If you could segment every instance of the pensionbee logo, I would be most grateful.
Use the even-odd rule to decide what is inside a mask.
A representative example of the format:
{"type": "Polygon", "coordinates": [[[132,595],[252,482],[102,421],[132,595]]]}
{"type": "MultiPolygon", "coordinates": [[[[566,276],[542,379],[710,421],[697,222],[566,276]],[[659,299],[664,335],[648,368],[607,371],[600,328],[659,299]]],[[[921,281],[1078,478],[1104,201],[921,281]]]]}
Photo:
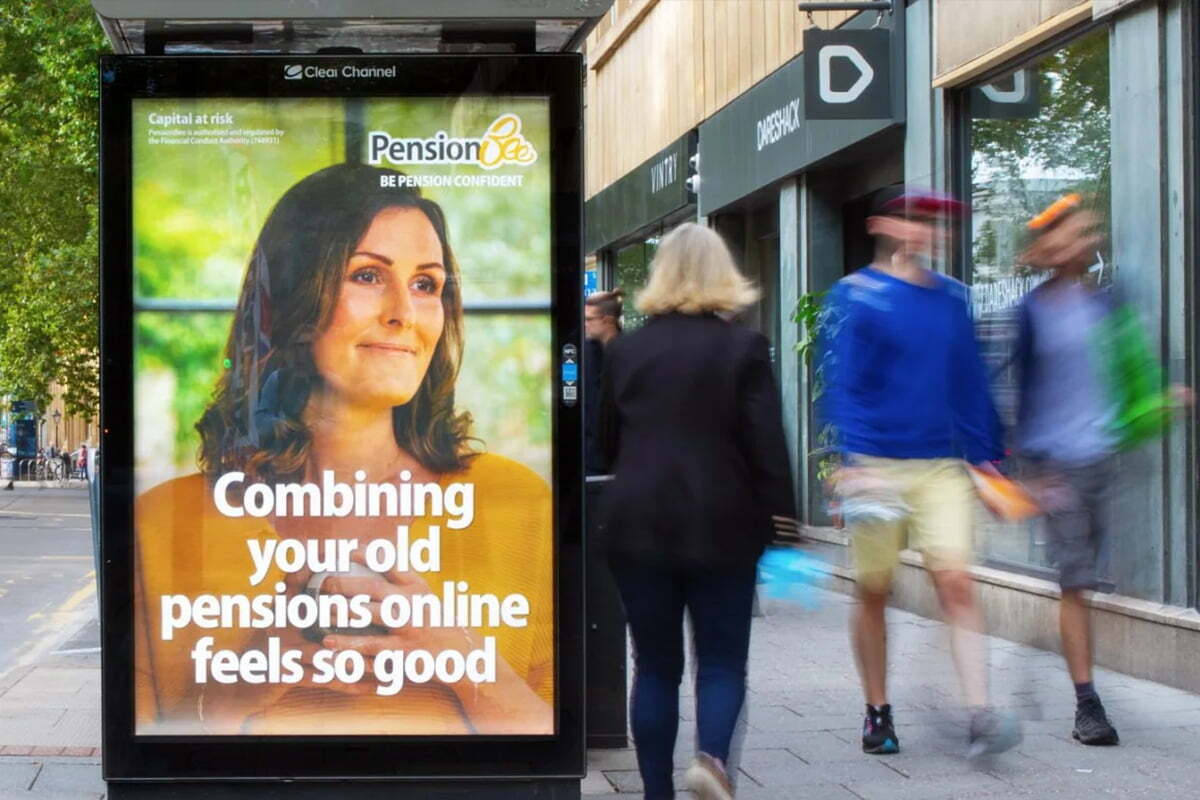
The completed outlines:
{"type": "Polygon", "coordinates": [[[372,131],[368,137],[368,162],[373,165],[388,163],[399,165],[408,164],[475,164],[487,170],[510,164],[526,166],[536,162],[538,155],[534,147],[522,134],[522,120],[516,113],[506,113],[496,118],[479,138],[452,138],[444,131],[438,131],[434,136],[426,138],[397,138],[384,131],[372,131]]]}

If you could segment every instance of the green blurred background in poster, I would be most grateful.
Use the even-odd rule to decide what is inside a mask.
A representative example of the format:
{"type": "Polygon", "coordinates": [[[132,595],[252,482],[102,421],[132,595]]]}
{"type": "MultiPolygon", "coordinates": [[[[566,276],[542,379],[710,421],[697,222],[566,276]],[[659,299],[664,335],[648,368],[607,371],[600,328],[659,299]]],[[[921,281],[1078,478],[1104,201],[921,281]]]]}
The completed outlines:
{"type": "MultiPolygon", "coordinates": [[[[135,331],[135,454],[138,492],[167,479],[195,471],[199,438],[193,426],[208,403],[220,371],[232,313],[255,238],[276,200],[302,177],[346,158],[345,103],[342,99],[175,99],[135,101],[133,131],[135,331]],[[233,113],[236,130],[283,130],[275,144],[154,144],[150,114],[198,114],[233,113]]],[[[443,130],[453,137],[479,137],[499,114],[517,113],[539,158],[530,166],[502,166],[491,173],[525,175],[521,188],[427,188],[422,192],[441,204],[448,218],[450,239],[462,271],[464,303],[518,301],[550,304],[550,183],[548,103],[538,98],[465,97],[461,98],[377,98],[360,101],[365,131],[380,130],[401,138],[427,138],[443,130]]],[[[467,312],[465,356],[457,388],[457,404],[475,418],[474,432],[486,449],[523,462],[550,480],[551,329],[549,313],[500,314],[467,312]]],[[[485,174],[479,165],[384,165],[411,174],[485,174]]]]}

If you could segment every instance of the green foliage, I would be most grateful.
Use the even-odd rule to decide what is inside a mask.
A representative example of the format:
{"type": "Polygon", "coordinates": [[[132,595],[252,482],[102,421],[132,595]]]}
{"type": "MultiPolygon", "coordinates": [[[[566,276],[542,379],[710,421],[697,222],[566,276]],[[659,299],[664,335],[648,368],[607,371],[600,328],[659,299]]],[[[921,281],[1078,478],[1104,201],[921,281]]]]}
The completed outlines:
{"type": "Polygon", "coordinates": [[[811,366],[813,350],[816,344],[819,326],[821,309],[821,303],[827,292],[824,291],[806,293],[800,297],[792,315],[792,321],[799,323],[801,327],[801,337],[795,348],[806,366],[811,366]]]}
{"type": "Polygon", "coordinates": [[[971,127],[973,186],[972,205],[977,218],[986,220],[973,236],[974,264],[1012,271],[1026,234],[1023,223],[1059,196],[1071,191],[1083,193],[1092,208],[1106,218],[1111,207],[1110,85],[1107,29],[1101,29],[1046,56],[1033,70],[1038,82],[1038,115],[1025,119],[972,119],[971,127]]]}
{"type": "Polygon", "coordinates": [[[1017,174],[1031,162],[1048,169],[1071,168],[1085,174],[1095,174],[1098,166],[1109,163],[1110,146],[1108,36],[1103,28],[1098,33],[1082,38],[1051,54],[1037,65],[1040,105],[1039,116],[1025,120],[975,119],[972,129],[972,148],[996,164],[1004,164],[1017,174]]]}
{"type": "Polygon", "coordinates": [[[978,232],[975,243],[975,259],[977,263],[986,264],[995,264],[998,256],[998,240],[995,223],[989,219],[984,221],[978,232]]]}
{"type": "Polygon", "coordinates": [[[90,416],[98,407],[98,254],[97,58],[106,45],[87,0],[64,0],[52,3],[10,0],[0,6],[0,152],[0,257],[7,268],[0,272],[0,393],[36,401],[42,408],[49,402],[51,382],[65,386],[65,402],[71,411],[90,416]]]}
{"type": "MultiPolygon", "coordinates": [[[[791,320],[801,325],[801,336],[795,348],[805,368],[812,370],[811,391],[811,402],[815,405],[822,393],[824,387],[821,370],[813,365],[813,355],[818,346],[822,319],[823,303],[828,291],[819,291],[802,294],[793,310],[791,320]]],[[[835,436],[835,430],[831,424],[825,423],[818,428],[816,438],[817,449],[810,453],[815,459],[817,480],[823,482],[834,473],[841,463],[831,449],[835,436]]]]}
{"type": "MultiPolygon", "coordinates": [[[[525,170],[522,188],[505,190],[450,187],[427,189],[422,192],[441,204],[446,214],[452,245],[461,270],[464,300],[546,299],[550,291],[550,228],[549,115],[545,104],[508,97],[471,97],[469,101],[456,98],[395,101],[372,99],[365,102],[364,115],[367,131],[383,130],[396,137],[425,137],[445,129],[450,136],[479,136],[503,112],[517,112],[523,121],[523,132],[540,156],[534,166],[525,170]]],[[[478,167],[410,164],[397,167],[403,172],[411,174],[479,173],[478,167]]]]}
{"type": "MultiPolygon", "coordinates": [[[[345,102],[334,99],[156,99],[137,100],[134,109],[134,276],[137,301],[210,302],[233,309],[256,237],[278,198],[305,176],[345,159],[345,102]],[[276,144],[220,145],[164,145],[149,115],[232,113],[236,128],[283,131],[276,144]]],[[[547,108],[541,101],[483,97],[466,100],[437,98],[366,99],[361,106],[366,130],[383,130],[397,137],[428,137],[443,129],[452,136],[479,136],[496,117],[509,110],[518,113],[540,160],[518,172],[525,177],[521,189],[439,187],[422,190],[443,207],[461,276],[465,301],[550,299],[550,176],[547,108]]],[[[199,438],[194,425],[209,403],[220,373],[232,316],[229,312],[140,310],[135,321],[135,369],[136,457],[140,476],[151,482],[194,470],[199,438]]],[[[489,451],[516,458],[550,479],[551,333],[548,315],[472,315],[467,316],[464,358],[456,391],[457,406],[474,417],[473,432],[489,451]]],[[[406,165],[400,169],[408,174],[478,172],[475,166],[406,165]]]]}
{"type": "MultiPolygon", "coordinates": [[[[157,408],[146,402],[137,403],[139,411],[156,410],[157,421],[139,417],[138,436],[144,435],[143,427],[168,424],[173,432],[173,458],[180,463],[193,463],[199,446],[199,438],[194,426],[211,400],[212,391],[220,375],[224,348],[233,317],[233,313],[184,313],[140,312],[135,317],[135,367],[138,376],[169,376],[169,407],[157,408]]],[[[146,393],[139,388],[137,400],[142,401],[146,393]]]]}
{"type": "Polygon", "coordinates": [[[635,298],[645,287],[649,278],[649,267],[656,253],[660,234],[656,234],[647,240],[626,246],[617,251],[614,266],[614,287],[623,290],[625,298],[622,317],[624,330],[628,332],[640,327],[647,321],[647,316],[638,312],[634,305],[635,298]]]}

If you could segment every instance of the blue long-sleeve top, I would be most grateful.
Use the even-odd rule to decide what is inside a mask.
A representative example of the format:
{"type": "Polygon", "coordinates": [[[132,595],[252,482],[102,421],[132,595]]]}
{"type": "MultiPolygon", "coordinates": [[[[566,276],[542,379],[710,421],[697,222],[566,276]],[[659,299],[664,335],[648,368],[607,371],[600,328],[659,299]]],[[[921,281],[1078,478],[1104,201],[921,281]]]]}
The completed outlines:
{"type": "Polygon", "coordinates": [[[818,372],[821,417],[833,427],[833,447],[840,452],[895,458],[962,458],[975,463],[1002,458],[1002,427],[994,405],[967,304],[967,287],[956,281],[931,271],[932,286],[924,286],[906,282],[868,266],[839,281],[829,294],[822,315],[818,372]]]}

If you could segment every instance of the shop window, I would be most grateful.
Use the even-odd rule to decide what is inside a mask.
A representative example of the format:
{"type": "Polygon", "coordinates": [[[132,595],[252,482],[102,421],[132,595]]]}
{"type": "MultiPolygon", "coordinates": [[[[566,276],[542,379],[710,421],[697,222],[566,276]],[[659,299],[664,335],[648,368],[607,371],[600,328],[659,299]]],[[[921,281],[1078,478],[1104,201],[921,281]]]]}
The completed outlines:
{"type": "Polygon", "coordinates": [[[655,255],[661,237],[656,233],[643,240],[616,249],[613,265],[613,278],[611,288],[619,288],[624,291],[625,299],[622,320],[624,330],[628,332],[642,327],[647,317],[636,310],[634,301],[638,293],[645,287],[649,273],[649,266],[655,255]]]}
{"type": "MultiPolygon", "coordinates": [[[[1016,411],[1016,385],[1011,356],[1015,330],[1015,307],[1020,298],[1042,280],[1042,275],[1021,263],[1020,255],[1027,241],[1026,222],[1061,195],[1074,192],[1108,224],[1111,207],[1108,28],[1100,28],[1074,40],[1047,55],[964,92],[962,107],[968,147],[963,164],[971,210],[965,253],[965,278],[972,287],[972,305],[980,340],[994,376],[994,390],[1001,415],[1010,430],[1016,411]]],[[[1041,569],[1052,565],[1041,523],[1014,525],[989,523],[977,533],[981,554],[993,562],[1041,569]]],[[[1092,271],[1103,283],[1112,279],[1115,269],[1107,243],[1098,248],[1092,271]]]]}

